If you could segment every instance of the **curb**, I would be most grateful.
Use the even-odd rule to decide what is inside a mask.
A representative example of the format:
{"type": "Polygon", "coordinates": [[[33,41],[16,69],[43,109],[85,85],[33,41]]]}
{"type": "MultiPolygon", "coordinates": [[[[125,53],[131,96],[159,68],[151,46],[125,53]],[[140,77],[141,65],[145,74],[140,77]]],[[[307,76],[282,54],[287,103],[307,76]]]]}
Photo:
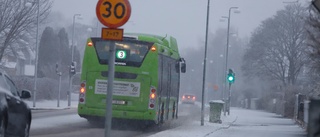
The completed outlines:
{"type": "Polygon", "coordinates": [[[211,132],[206,134],[206,135],[203,136],[206,137],[207,137],[215,132],[223,129],[227,129],[231,127],[231,125],[237,121],[238,117],[238,115],[233,121],[226,125],[226,127],[221,127],[211,132]]]}
{"type": "Polygon", "coordinates": [[[64,110],[71,109],[75,109],[78,107],[65,107],[61,108],[55,107],[35,107],[37,108],[30,107],[31,110],[64,110]]]}

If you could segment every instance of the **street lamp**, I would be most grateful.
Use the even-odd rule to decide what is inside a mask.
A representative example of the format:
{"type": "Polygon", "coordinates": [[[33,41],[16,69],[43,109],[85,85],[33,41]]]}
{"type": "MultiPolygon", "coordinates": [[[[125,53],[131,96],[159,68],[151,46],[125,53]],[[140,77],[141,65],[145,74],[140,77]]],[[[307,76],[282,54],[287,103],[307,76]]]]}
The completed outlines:
{"type": "Polygon", "coordinates": [[[208,0],[207,9],[206,25],[205,43],[205,50],[204,59],[203,63],[204,61],[203,70],[203,76],[202,91],[202,96],[201,111],[201,126],[205,125],[204,124],[204,101],[205,87],[205,83],[206,67],[207,53],[208,37],[208,32],[209,16],[210,4],[210,0],[208,0]]]}
{"type": "Polygon", "coordinates": [[[74,38],[75,24],[75,20],[76,16],[79,16],[80,18],[81,14],[74,14],[73,19],[73,24],[72,37],[72,43],[71,47],[72,53],[72,63],[74,60],[74,56],[73,58],[74,50],[74,38]]]}
{"type": "Polygon", "coordinates": [[[73,19],[73,23],[72,38],[72,43],[71,48],[72,52],[71,54],[72,58],[70,66],[70,71],[69,80],[69,84],[68,99],[68,106],[71,106],[71,98],[72,82],[72,78],[73,74],[71,72],[71,68],[73,63],[74,65],[74,56],[73,58],[74,54],[74,38],[75,24],[75,20],[76,16],[81,16],[81,14],[74,14],[73,19]]]}
{"type": "MultiPolygon", "coordinates": [[[[34,83],[33,98],[33,107],[36,107],[36,98],[37,82],[37,75],[38,59],[38,41],[39,37],[38,39],[39,25],[39,10],[40,12],[39,8],[40,10],[39,0],[35,0],[31,3],[34,4],[38,5],[37,6],[37,16],[36,31],[36,38],[35,53],[35,62],[34,77],[34,83]]],[[[26,4],[27,8],[28,7],[32,6],[28,1],[26,4]]]]}
{"type": "MultiPolygon", "coordinates": [[[[230,28],[231,12],[232,9],[238,9],[238,7],[230,7],[229,9],[229,13],[228,17],[223,16],[223,18],[227,18],[228,20],[227,36],[226,54],[225,58],[226,58],[225,64],[225,68],[224,71],[225,69],[224,75],[225,73],[224,82],[225,84],[224,85],[225,87],[223,93],[223,98],[225,97],[224,93],[227,88],[227,83],[226,79],[227,75],[228,61],[228,54],[229,44],[230,28]]],[[[230,104],[231,100],[229,99],[231,99],[230,95],[231,95],[229,90],[228,105],[228,116],[230,113],[230,104]]],[[[224,105],[224,115],[226,115],[226,109],[227,105],[224,105]]],[[[237,10],[236,13],[239,13],[237,10]]]]}

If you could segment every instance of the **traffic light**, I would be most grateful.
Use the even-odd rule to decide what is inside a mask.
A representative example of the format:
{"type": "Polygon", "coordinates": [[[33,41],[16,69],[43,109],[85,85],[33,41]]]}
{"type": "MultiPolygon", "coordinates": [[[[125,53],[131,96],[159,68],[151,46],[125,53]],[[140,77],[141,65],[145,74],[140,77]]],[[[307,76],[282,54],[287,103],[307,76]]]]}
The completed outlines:
{"type": "Polygon", "coordinates": [[[228,76],[227,74],[227,79],[229,83],[230,84],[234,83],[235,79],[235,73],[231,70],[233,69],[229,69],[228,76]]]}
{"type": "Polygon", "coordinates": [[[57,75],[59,71],[59,67],[57,62],[56,65],[56,71],[55,69],[56,73],[57,75]]]}
{"type": "Polygon", "coordinates": [[[75,67],[76,69],[76,62],[73,61],[71,64],[70,69],[70,74],[74,75],[76,72],[75,67]]]}

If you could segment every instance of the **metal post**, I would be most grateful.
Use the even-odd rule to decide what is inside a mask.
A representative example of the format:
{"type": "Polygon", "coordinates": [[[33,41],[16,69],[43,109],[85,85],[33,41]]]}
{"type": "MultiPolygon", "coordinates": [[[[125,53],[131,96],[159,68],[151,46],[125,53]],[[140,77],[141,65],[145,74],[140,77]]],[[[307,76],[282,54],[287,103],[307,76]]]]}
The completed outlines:
{"type": "Polygon", "coordinates": [[[71,90],[73,89],[72,86],[72,78],[73,78],[71,73],[69,72],[70,73],[69,78],[69,90],[67,94],[69,95],[67,95],[68,99],[68,106],[71,106],[71,90]]]}
{"type": "Polygon", "coordinates": [[[58,96],[57,103],[57,107],[60,107],[60,101],[61,87],[61,80],[62,72],[60,72],[58,73],[59,77],[59,85],[58,96]]]}
{"type": "Polygon", "coordinates": [[[201,126],[205,125],[204,124],[204,102],[205,86],[205,82],[206,68],[207,52],[208,36],[208,32],[209,16],[210,0],[208,0],[207,9],[206,25],[206,30],[205,45],[205,46],[204,62],[202,63],[204,63],[203,68],[203,76],[202,91],[202,96],[201,111],[201,126]]]}
{"type": "Polygon", "coordinates": [[[40,10],[39,0],[37,0],[37,25],[36,29],[37,27],[36,32],[36,41],[35,56],[35,65],[34,80],[34,84],[33,99],[33,107],[36,107],[36,98],[37,82],[37,75],[38,59],[38,40],[39,24],[39,10],[40,12],[39,8],[40,10]]]}
{"type": "MultiPolygon", "coordinates": [[[[73,23],[72,36],[71,51],[72,49],[71,56],[71,64],[74,60],[74,56],[73,58],[74,54],[74,39],[75,23],[75,17],[77,16],[81,16],[81,14],[74,14],[73,19],[73,23]]],[[[72,82],[72,78],[73,76],[70,72],[69,80],[69,84],[68,99],[68,106],[71,106],[71,98],[72,82]]]]}
{"type": "Polygon", "coordinates": [[[99,22],[97,20],[96,29],[96,36],[99,37],[98,30],[99,26],[99,22]]]}
{"type": "Polygon", "coordinates": [[[107,87],[106,104],[105,122],[105,137],[111,137],[111,131],[112,109],[112,99],[113,89],[114,73],[115,55],[115,43],[114,43],[110,45],[110,52],[108,66],[108,78],[107,87]]]}
{"type": "Polygon", "coordinates": [[[231,83],[229,83],[229,87],[228,94],[229,92],[228,99],[228,115],[230,115],[230,111],[231,101],[231,83]]]}
{"type": "MultiPolygon", "coordinates": [[[[225,83],[225,89],[227,89],[227,78],[226,80],[227,76],[228,60],[228,53],[229,43],[230,27],[231,11],[232,9],[236,9],[239,7],[230,7],[229,10],[228,21],[227,36],[227,40],[226,51],[226,55],[225,59],[226,57],[225,68],[225,73],[224,71],[225,75],[224,79],[225,83]]],[[[226,116],[226,109],[227,105],[224,105],[224,116],[226,116]]],[[[227,101],[229,103],[224,103],[226,104],[230,103],[230,102],[229,98],[230,99],[229,97],[227,101]]],[[[228,105],[229,111],[230,109],[229,105],[231,104],[228,105]]],[[[228,95],[231,93],[227,94],[228,95]]],[[[229,90],[228,91],[229,93],[229,90]]],[[[228,113],[229,115],[229,112],[228,113]]]]}

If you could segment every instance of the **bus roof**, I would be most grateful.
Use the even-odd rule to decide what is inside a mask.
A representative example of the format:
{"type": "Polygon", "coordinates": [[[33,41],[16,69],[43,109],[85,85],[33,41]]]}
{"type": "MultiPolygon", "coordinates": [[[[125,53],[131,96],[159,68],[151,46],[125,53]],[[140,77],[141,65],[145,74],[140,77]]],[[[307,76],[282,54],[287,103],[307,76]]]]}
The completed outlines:
{"type": "Polygon", "coordinates": [[[137,33],[126,33],[125,32],[124,37],[131,38],[133,38],[143,41],[151,42],[156,43],[160,45],[164,46],[176,52],[178,52],[178,47],[177,42],[175,38],[171,36],[168,37],[167,35],[165,36],[161,36],[149,34],[137,33]]]}

